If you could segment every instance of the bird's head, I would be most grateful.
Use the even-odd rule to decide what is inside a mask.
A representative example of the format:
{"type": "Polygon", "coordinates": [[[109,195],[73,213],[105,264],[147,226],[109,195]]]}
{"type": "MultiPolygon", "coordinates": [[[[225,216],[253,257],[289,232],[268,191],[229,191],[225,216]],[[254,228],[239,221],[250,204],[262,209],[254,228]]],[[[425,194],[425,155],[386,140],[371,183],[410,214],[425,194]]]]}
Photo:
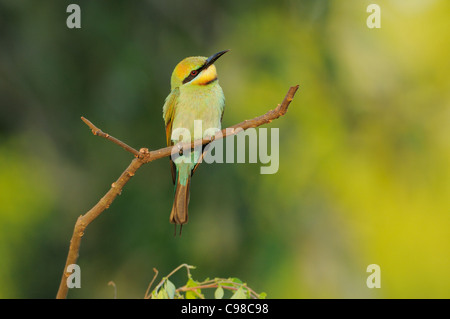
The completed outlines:
{"type": "Polygon", "coordinates": [[[213,55],[209,57],[190,57],[186,58],[179,63],[175,68],[172,74],[171,82],[171,86],[172,90],[177,87],[184,85],[207,85],[217,80],[217,72],[213,62],[230,50],[224,50],[213,55]]]}

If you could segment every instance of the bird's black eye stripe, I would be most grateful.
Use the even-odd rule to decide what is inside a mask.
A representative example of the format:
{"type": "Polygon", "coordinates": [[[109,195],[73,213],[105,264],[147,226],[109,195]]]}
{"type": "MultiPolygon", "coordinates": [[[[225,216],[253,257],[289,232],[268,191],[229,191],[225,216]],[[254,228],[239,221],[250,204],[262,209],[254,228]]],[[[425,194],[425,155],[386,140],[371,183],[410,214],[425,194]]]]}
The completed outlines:
{"type": "Polygon", "coordinates": [[[188,76],[184,79],[182,83],[184,84],[190,81],[196,77],[203,69],[205,65],[204,65],[199,68],[190,72],[188,76]]]}

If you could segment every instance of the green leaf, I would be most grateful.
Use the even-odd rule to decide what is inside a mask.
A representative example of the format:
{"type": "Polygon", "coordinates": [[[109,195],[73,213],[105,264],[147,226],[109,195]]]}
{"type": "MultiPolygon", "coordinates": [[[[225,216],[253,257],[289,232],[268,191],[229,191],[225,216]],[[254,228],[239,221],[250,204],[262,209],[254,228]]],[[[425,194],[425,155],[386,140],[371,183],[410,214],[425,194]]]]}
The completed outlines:
{"type": "Polygon", "coordinates": [[[197,294],[196,296],[195,292],[191,291],[187,291],[185,296],[187,300],[188,299],[197,299],[197,294]]]}
{"type": "Polygon", "coordinates": [[[233,283],[242,284],[244,283],[238,278],[234,277],[233,278],[229,278],[229,280],[233,282],[233,283]]]}
{"type": "Polygon", "coordinates": [[[261,292],[259,295],[259,299],[266,299],[267,295],[265,292],[261,292]]]}
{"type": "Polygon", "coordinates": [[[163,288],[161,288],[156,296],[156,299],[168,299],[168,296],[166,290],[163,288]]]}
{"type": "Polygon", "coordinates": [[[224,291],[222,287],[220,286],[218,286],[217,290],[216,288],[214,295],[216,300],[217,299],[222,299],[224,295],[224,291]]]}
{"type": "Polygon", "coordinates": [[[199,285],[199,283],[191,278],[189,278],[186,284],[186,287],[195,287],[199,285]]]}
{"type": "Polygon", "coordinates": [[[169,280],[167,278],[165,285],[165,289],[167,293],[169,299],[174,299],[175,292],[176,288],[174,284],[169,280]]]}
{"type": "MultiPolygon", "coordinates": [[[[195,299],[199,298],[199,295],[202,296],[201,291],[201,289],[197,289],[193,290],[190,290],[186,292],[186,299],[195,299]]],[[[189,278],[186,284],[186,287],[196,287],[200,285],[200,283],[196,281],[191,278],[189,278]]]]}
{"type": "Polygon", "coordinates": [[[244,289],[242,288],[244,287],[240,287],[232,296],[231,299],[247,299],[247,297],[244,289]]]}

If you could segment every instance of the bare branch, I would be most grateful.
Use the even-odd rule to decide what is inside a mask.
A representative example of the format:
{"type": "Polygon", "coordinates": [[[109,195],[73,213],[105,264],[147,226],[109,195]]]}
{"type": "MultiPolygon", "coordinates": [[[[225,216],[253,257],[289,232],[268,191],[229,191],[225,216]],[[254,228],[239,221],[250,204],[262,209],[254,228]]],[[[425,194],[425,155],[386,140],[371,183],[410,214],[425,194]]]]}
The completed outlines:
{"type": "MultiPolygon", "coordinates": [[[[99,200],[97,204],[84,215],[79,216],[76,222],[74,229],[64,270],[59,289],[57,294],[57,298],[66,298],[68,290],[67,283],[67,279],[69,275],[66,271],[67,267],[71,264],[75,264],[78,258],[81,241],[83,235],[86,227],[101,214],[104,210],[108,208],[116,197],[116,196],[120,194],[124,186],[145,162],[140,157],[136,157],[128,167],[114,183],[112,183],[110,190],[99,200]]],[[[140,153],[145,160],[148,149],[141,149],[140,153]]]]}
{"type": "Polygon", "coordinates": [[[108,134],[103,132],[103,131],[98,128],[91,122],[87,119],[82,116],[81,118],[84,123],[90,127],[93,134],[107,139],[111,141],[120,146],[137,157],[140,155],[139,151],[129,146],[123,142],[108,134]]]}
{"type": "MultiPolygon", "coordinates": [[[[281,116],[285,115],[290,104],[294,97],[299,87],[298,85],[290,88],[281,104],[278,104],[277,108],[269,111],[265,114],[250,120],[246,120],[228,128],[224,129],[219,133],[217,133],[214,137],[210,138],[196,140],[191,143],[191,149],[192,149],[198,146],[210,143],[214,140],[217,140],[232,135],[234,135],[249,128],[253,128],[270,123],[275,119],[277,119],[281,116]]],[[[148,160],[149,162],[160,158],[169,156],[173,153],[177,153],[181,149],[189,148],[189,142],[187,143],[180,143],[177,147],[171,146],[149,152],[148,160]]]]}
{"type": "Polygon", "coordinates": [[[191,148],[210,143],[215,140],[239,133],[240,131],[260,126],[269,123],[285,114],[299,86],[298,85],[290,88],[281,104],[274,109],[269,111],[265,114],[250,120],[246,120],[222,131],[212,138],[208,139],[200,139],[190,143],[186,143],[175,147],[173,146],[163,148],[149,152],[147,148],[142,148],[138,151],[112,136],[104,132],[97,127],[84,117],[81,118],[89,127],[94,135],[97,135],[107,139],[120,146],[135,156],[131,163],[115,182],[111,186],[110,190],[100,199],[98,203],[85,214],[78,217],[76,222],[71,240],[68,254],[58,292],[56,298],[61,299],[66,298],[68,293],[67,280],[69,275],[66,271],[68,266],[77,262],[82,237],[87,226],[99,216],[102,212],[108,208],[114,200],[121,192],[125,185],[142,165],[164,157],[170,156],[174,152],[178,152],[180,147],[188,147],[191,143],[191,148]]]}
{"type": "Polygon", "coordinates": [[[150,292],[151,287],[153,284],[159,272],[158,271],[156,268],[153,268],[154,273],[155,272],[154,276],[147,289],[145,294],[144,299],[149,299],[151,296],[150,292]]]}

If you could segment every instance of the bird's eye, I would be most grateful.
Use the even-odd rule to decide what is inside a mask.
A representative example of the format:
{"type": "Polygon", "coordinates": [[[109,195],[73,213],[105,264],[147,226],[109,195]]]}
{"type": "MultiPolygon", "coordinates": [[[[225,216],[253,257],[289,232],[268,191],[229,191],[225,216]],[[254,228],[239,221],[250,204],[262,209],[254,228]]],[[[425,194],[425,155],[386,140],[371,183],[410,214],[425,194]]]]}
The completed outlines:
{"type": "Polygon", "coordinates": [[[196,70],[194,70],[189,73],[194,76],[198,74],[198,71],[196,70]]]}

